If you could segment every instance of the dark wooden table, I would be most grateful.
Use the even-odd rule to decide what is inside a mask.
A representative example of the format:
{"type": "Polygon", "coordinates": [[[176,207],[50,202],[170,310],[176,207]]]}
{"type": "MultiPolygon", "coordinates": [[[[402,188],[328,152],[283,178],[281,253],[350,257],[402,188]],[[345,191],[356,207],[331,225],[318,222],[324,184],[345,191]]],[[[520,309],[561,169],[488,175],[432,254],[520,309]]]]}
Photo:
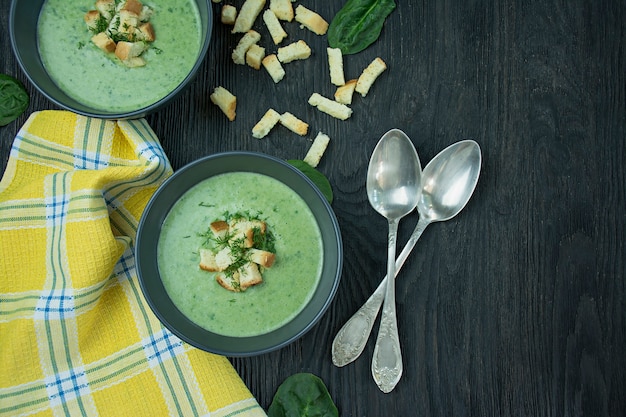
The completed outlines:
{"type": "MultiPolygon", "coordinates": [[[[310,60],[286,64],[287,77],[276,86],[265,72],[233,64],[229,55],[239,39],[216,19],[210,52],[193,86],[166,108],[147,117],[176,169],[202,156],[228,150],[257,150],[282,158],[302,158],[318,130],[331,136],[331,144],[318,168],[332,181],[335,197],[333,207],[342,227],[345,255],[344,271],[338,294],[322,321],[300,340],[279,351],[257,357],[231,359],[234,365],[262,406],[267,408],[280,382],[296,372],[312,372],[323,379],[343,416],[623,416],[626,411],[626,146],[626,2],[614,0],[577,1],[442,1],[401,1],[387,21],[380,40],[363,52],[345,57],[345,74],[354,78],[377,55],[389,65],[365,98],[355,97],[352,117],[346,121],[335,120],[306,104],[311,92],[333,96],[326,65],[326,40],[292,24],[285,25],[291,40],[304,39],[314,49],[310,60]],[[387,221],[370,208],[364,187],[369,155],[380,136],[391,128],[402,128],[412,139],[424,165],[440,150],[459,139],[473,138],[482,146],[483,166],[477,190],[465,210],[453,220],[428,227],[396,283],[399,328],[404,355],[404,376],[392,394],[381,394],[369,374],[374,335],[361,358],[344,368],[335,368],[330,359],[331,342],[336,332],[374,290],[385,271],[387,221]],[[253,139],[250,129],[268,108],[291,112],[310,123],[310,132],[304,139],[279,126],[264,140],[253,139]],[[230,123],[208,97],[218,84],[238,95],[237,119],[230,123]]],[[[9,0],[0,1],[0,71],[23,80],[32,100],[26,114],[0,130],[0,159],[4,170],[13,136],[32,111],[56,108],[30,84],[11,53],[8,25],[9,0]]],[[[305,3],[330,21],[344,2],[310,1],[305,3]]],[[[401,222],[399,243],[402,247],[418,218],[413,214],[401,222]]],[[[258,21],[268,48],[269,35],[258,21]]]]}

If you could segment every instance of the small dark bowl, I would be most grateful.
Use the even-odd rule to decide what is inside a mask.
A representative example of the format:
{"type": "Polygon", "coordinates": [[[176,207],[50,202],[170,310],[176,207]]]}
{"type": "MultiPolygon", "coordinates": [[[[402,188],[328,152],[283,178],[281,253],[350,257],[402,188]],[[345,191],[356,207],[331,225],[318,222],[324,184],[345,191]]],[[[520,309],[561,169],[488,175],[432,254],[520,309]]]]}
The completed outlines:
{"type": "Polygon", "coordinates": [[[43,64],[39,54],[37,29],[40,12],[45,0],[12,0],[10,9],[9,22],[9,30],[13,51],[20,66],[32,84],[45,96],[60,107],[85,116],[107,119],[123,119],[140,118],[161,108],[180,94],[194,78],[206,55],[210,42],[213,23],[213,15],[211,3],[203,0],[196,0],[200,16],[202,39],[199,53],[193,68],[180,84],[166,96],[156,102],[141,108],[123,112],[105,111],[88,106],[68,96],[50,77],[43,64]]]}
{"type": "Polygon", "coordinates": [[[341,234],[337,220],[330,206],[317,187],[303,174],[285,161],[259,153],[245,152],[228,152],[209,156],[191,163],[176,172],[157,190],[147,205],[140,222],[136,242],[136,264],[143,294],[155,314],[170,331],[189,344],[206,351],[228,356],[252,356],[280,349],[301,337],[314,326],[326,311],[333,299],[340,281],[343,262],[343,252],[341,234]],[[157,248],[163,222],[172,207],[186,191],[205,179],[228,172],[248,172],[264,174],[282,182],[298,193],[310,208],[320,228],[324,260],[320,280],[312,298],[300,313],[284,326],[265,334],[248,337],[228,337],[210,332],[192,322],[176,307],[168,295],[160,277],[157,259],[157,248]]]}

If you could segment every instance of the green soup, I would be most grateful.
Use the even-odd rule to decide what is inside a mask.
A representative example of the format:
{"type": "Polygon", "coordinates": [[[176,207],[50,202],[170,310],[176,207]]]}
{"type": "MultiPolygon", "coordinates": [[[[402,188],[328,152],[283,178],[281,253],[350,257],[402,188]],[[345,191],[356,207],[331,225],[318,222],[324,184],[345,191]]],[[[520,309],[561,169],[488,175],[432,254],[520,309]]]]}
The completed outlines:
{"type": "Polygon", "coordinates": [[[313,214],[299,195],[283,183],[264,175],[251,173],[234,172],[219,175],[203,181],[185,193],[169,212],[163,224],[158,244],[158,265],[161,277],[168,294],[179,310],[195,323],[209,331],[223,335],[236,337],[255,336],[275,330],[291,320],[303,309],[312,297],[320,278],[323,261],[321,233],[313,214]],[[276,260],[270,269],[263,270],[263,283],[249,288],[244,292],[231,292],[221,287],[215,280],[215,274],[200,269],[198,250],[204,240],[199,234],[206,232],[211,222],[222,219],[225,212],[247,212],[260,214],[275,237],[276,260]]]}
{"type": "Polygon", "coordinates": [[[107,55],[90,41],[92,35],[84,21],[86,11],[94,9],[95,0],[46,0],[42,8],[38,24],[39,51],[43,64],[53,81],[70,97],[83,104],[96,109],[114,112],[138,110],[159,101],[176,88],[187,76],[193,67],[200,52],[201,38],[201,24],[196,2],[189,0],[156,0],[143,2],[155,10],[150,20],[157,36],[151,47],[142,56],[147,63],[144,67],[129,68],[122,64],[111,54],[107,55]]]}

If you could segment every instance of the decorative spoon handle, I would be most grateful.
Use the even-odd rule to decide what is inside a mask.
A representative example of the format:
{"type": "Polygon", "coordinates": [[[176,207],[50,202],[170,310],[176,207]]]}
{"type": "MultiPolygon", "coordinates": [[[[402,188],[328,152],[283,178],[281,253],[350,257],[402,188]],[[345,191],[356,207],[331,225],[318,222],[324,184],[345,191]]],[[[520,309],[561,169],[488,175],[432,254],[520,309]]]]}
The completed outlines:
{"type": "MultiPolygon", "coordinates": [[[[375,291],[363,305],[344,325],[337,334],[332,345],[332,360],[335,365],[339,367],[345,366],[358,358],[363,351],[373,327],[374,322],[385,297],[385,292],[387,280],[387,276],[385,276],[375,291]]],[[[395,264],[395,273],[396,277],[425,229],[431,222],[420,218],[410,238],[398,257],[395,264]]]]}
{"type": "MultiPolygon", "coordinates": [[[[391,279],[387,281],[381,321],[373,355],[371,370],[373,378],[381,391],[385,393],[390,393],[399,381],[403,372],[403,367],[397,322],[395,299],[395,279],[391,279]]],[[[395,277],[395,273],[396,241],[398,224],[397,219],[389,219],[390,228],[388,242],[388,263],[387,276],[395,277]]]]}

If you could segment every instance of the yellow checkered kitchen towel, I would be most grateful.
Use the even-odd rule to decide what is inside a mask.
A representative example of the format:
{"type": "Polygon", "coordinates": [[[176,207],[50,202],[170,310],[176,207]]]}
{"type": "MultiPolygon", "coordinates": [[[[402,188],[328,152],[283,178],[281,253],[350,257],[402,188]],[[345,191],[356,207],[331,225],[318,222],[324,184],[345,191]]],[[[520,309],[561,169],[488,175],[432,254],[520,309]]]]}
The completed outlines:
{"type": "Polygon", "coordinates": [[[171,167],[154,133],[144,119],[116,122],[84,117],[66,111],[44,111],[32,114],[16,137],[0,187],[0,415],[173,416],[265,416],[264,412],[226,358],[201,351],[183,342],[163,327],[144,301],[134,268],[133,243],[141,213],[153,192],[171,173],[171,167]]]}

